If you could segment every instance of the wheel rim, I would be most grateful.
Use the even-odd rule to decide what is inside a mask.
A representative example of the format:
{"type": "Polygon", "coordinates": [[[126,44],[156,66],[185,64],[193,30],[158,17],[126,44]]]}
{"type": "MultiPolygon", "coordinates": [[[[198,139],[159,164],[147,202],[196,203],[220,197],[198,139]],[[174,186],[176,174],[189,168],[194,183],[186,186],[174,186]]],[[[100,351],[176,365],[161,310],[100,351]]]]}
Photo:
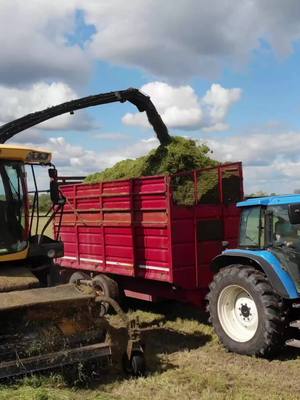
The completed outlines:
{"type": "Polygon", "coordinates": [[[233,340],[240,342],[247,342],[253,338],[257,330],[259,321],[257,308],[255,302],[249,292],[240,286],[236,285],[231,285],[226,287],[222,290],[218,299],[217,308],[219,320],[224,331],[233,340]]]}

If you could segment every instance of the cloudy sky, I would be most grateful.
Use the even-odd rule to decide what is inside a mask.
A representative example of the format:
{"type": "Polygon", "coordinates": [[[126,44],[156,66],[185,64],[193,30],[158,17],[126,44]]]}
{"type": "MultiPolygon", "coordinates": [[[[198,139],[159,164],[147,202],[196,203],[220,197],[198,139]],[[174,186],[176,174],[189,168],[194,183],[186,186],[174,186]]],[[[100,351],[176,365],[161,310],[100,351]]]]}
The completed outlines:
{"type": "MultiPolygon", "coordinates": [[[[300,188],[300,0],[176,0],[132,0],[125,2],[121,0],[0,0],[0,124],[28,113],[78,97],[135,86],[150,95],[172,134],[189,136],[207,144],[213,149],[215,158],[224,161],[243,161],[245,169],[245,185],[247,194],[261,189],[268,192],[287,193],[300,188]]],[[[87,174],[107,167],[124,158],[140,156],[157,144],[144,116],[129,104],[114,104],[95,108],[54,119],[18,135],[13,141],[48,148],[53,151],[55,162],[63,174],[87,174]]]]}

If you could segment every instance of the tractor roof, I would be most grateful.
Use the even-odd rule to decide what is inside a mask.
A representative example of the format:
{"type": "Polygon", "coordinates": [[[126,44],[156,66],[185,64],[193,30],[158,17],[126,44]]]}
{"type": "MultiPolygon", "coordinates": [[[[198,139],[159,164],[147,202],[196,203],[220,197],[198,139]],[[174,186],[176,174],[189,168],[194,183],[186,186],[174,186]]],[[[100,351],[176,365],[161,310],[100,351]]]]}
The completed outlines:
{"type": "Polygon", "coordinates": [[[22,161],[29,164],[46,164],[50,163],[52,155],[49,151],[35,148],[23,147],[25,146],[12,145],[0,144],[0,159],[13,160],[22,161]]]}
{"type": "Polygon", "coordinates": [[[250,198],[244,201],[237,203],[238,208],[239,207],[258,206],[281,205],[295,203],[300,203],[300,194],[296,194],[292,195],[288,195],[270,196],[266,197],[250,198]]]}

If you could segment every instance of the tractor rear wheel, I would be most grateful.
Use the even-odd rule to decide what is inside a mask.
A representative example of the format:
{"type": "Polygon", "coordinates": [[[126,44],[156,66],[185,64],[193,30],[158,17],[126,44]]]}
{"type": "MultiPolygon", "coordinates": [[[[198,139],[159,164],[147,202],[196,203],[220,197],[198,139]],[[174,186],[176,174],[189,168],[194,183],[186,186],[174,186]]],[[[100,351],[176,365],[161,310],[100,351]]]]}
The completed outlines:
{"type": "Polygon", "coordinates": [[[231,265],[220,270],[215,276],[210,286],[210,291],[208,297],[208,309],[211,321],[216,332],[224,346],[229,350],[240,354],[262,356],[269,356],[279,351],[284,342],[286,327],[286,314],[284,308],[283,299],[275,293],[266,276],[260,271],[253,267],[241,265],[231,265]]]}

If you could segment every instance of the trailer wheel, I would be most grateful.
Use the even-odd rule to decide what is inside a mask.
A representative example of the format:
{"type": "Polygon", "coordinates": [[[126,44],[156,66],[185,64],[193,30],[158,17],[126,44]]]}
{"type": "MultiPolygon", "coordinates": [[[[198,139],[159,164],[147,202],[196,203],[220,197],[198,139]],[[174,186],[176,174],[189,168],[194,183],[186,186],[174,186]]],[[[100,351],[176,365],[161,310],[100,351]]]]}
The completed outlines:
{"type": "Polygon", "coordinates": [[[208,309],[213,326],[223,345],[229,350],[238,353],[248,355],[269,356],[279,351],[284,342],[284,337],[286,330],[286,314],[284,308],[283,300],[274,291],[264,274],[253,267],[240,265],[232,265],[222,269],[215,275],[214,279],[210,286],[210,292],[208,296],[208,309]]]}
{"type": "MultiPolygon", "coordinates": [[[[98,274],[100,275],[96,275],[93,279],[93,282],[96,288],[100,293],[101,294],[107,297],[109,297],[115,300],[117,300],[119,296],[119,291],[117,282],[107,276],[103,274],[98,274]]],[[[109,310],[109,304],[108,304],[104,302],[102,304],[101,302],[101,307],[100,316],[104,316],[109,310]]]]}
{"type": "Polygon", "coordinates": [[[83,272],[81,272],[77,271],[72,274],[69,279],[69,283],[71,283],[73,284],[81,280],[89,280],[91,279],[89,275],[83,272]]]}

